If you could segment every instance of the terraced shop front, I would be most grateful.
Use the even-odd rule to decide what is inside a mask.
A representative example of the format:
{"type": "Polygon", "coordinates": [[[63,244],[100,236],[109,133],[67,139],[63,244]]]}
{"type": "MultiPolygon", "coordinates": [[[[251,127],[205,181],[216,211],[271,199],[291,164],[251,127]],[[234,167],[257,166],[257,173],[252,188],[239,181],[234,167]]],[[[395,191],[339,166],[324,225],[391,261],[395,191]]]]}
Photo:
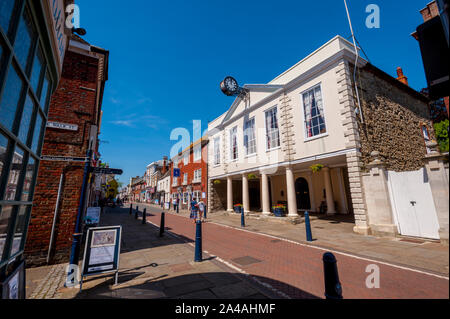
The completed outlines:
{"type": "Polygon", "coordinates": [[[17,269],[22,269],[24,248],[33,200],[33,194],[47,119],[50,98],[58,83],[67,42],[65,27],[65,7],[70,1],[45,0],[41,1],[23,0],[0,0],[0,7],[0,286],[1,298],[23,297],[23,279],[17,269]]]}

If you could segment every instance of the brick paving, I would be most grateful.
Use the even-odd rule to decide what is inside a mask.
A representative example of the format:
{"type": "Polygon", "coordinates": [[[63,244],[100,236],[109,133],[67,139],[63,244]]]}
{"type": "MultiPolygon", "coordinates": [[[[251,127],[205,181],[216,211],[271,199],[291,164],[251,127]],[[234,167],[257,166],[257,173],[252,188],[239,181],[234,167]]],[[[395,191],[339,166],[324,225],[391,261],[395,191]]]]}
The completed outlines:
{"type": "MultiPolygon", "coordinates": [[[[293,298],[323,297],[323,283],[322,256],[326,249],[293,241],[260,234],[214,223],[206,222],[203,229],[203,249],[227,262],[264,283],[268,284],[293,298]],[[242,257],[249,257],[259,261],[242,264],[242,257]]],[[[393,265],[379,260],[364,258],[344,253],[334,252],[338,262],[339,274],[343,289],[343,298],[449,298],[449,284],[448,277],[418,270],[393,265]],[[368,289],[365,284],[367,276],[366,267],[372,264],[378,265],[380,272],[380,288],[368,289]]],[[[182,212],[178,215],[174,213],[166,214],[166,225],[171,231],[189,240],[193,239],[195,235],[193,224],[187,219],[186,212],[182,212]]],[[[158,225],[161,209],[153,205],[138,204],[142,210],[145,206],[152,216],[148,216],[147,221],[158,225]]],[[[386,241],[380,240],[387,250],[407,245],[413,243],[386,241]]],[[[208,219],[214,219],[210,213],[208,219]]],[[[401,255],[401,250],[397,250],[397,254],[401,255]]],[[[383,250],[379,255],[383,258],[383,250]]]]}
{"type": "Polygon", "coordinates": [[[144,225],[128,213],[128,209],[115,208],[105,210],[101,217],[101,226],[114,225],[122,225],[122,238],[119,273],[119,282],[117,286],[113,285],[113,278],[110,274],[90,277],[84,279],[82,292],[77,288],[64,288],[66,264],[27,269],[27,286],[30,294],[29,298],[40,299],[144,299],[174,298],[179,299],[215,299],[219,298],[232,299],[247,298],[254,299],[283,298],[279,295],[253,280],[218,261],[214,256],[204,253],[202,262],[198,263],[194,262],[194,251],[191,243],[167,233],[160,239],[159,234],[159,228],[149,224],[144,225]]]}

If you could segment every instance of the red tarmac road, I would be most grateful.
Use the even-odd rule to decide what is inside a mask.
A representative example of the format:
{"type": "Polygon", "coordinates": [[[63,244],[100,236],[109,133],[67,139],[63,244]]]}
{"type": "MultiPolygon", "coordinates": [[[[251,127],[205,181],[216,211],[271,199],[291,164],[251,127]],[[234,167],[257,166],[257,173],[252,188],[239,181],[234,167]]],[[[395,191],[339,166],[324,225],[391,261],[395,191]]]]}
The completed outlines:
{"type": "MultiPolygon", "coordinates": [[[[202,226],[202,249],[212,255],[217,256],[243,270],[255,278],[268,284],[292,298],[299,298],[324,297],[324,286],[322,257],[325,251],[319,248],[295,243],[260,234],[250,232],[206,222],[202,226]],[[261,261],[245,265],[232,260],[244,256],[249,256],[261,261]]],[[[368,260],[355,256],[333,252],[337,260],[340,281],[343,288],[343,298],[348,299],[367,299],[440,298],[449,299],[449,279],[423,272],[368,260]],[[374,288],[370,289],[366,287],[366,278],[371,274],[366,271],[366,267],[371,264],[376,264],[380,270],[380,288],[374,288]]],[[[195,224],[188,218],[171,214],[165,214],[165,226],[174,234],[184,237],[195,242],[195,224]]],[[[156,208],[147,206],[148,211],[154,216],[147,216],[147,221],[159,226],[160,220],[160,210],[156,208]]]]}

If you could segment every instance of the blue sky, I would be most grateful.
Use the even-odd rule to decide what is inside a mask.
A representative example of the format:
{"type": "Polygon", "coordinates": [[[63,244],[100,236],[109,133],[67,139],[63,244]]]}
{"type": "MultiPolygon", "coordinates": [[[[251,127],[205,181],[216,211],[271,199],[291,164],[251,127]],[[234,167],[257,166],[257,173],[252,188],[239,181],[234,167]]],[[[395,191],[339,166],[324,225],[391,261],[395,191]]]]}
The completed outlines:
{"type": "MultiPolygon", "coordinates": [[[[157,1],[151,0],[75,0],[80,8],[80,25],[87,30],[86,41],[110,51],[109,79],[106,85],[103,103],[103,119],[100,136],[102,160],[115,168],[122,168],[125,172],[119,179],[126,184],[131,176],[143,175],[147,164],[168,155],[175,141],[170,140],[170,130],[179,127],[188,128],[192,135],[193,120],[202,120],[202,130],[207,129],[207,123],[227,110],[233,99],[222,94],[219,88],[220,81],[227,75],[232,75],[241,83],[266,83],[338,34],[347,37],[351,36],[343,0],[305,1],[282,0],[274,1],[254,0],[248,1],[188,0],[157,1]]],[[[348,0],[349,7],[354,29],[359,42],[372,63],[389,74],[396,76],[396,66],[401,66],[412,88],[418,90],[426,86],[425,76],[418,43],[410,35],[423,20],[419,12],[431,0],[348,0]],[[372,3],[380,7],[380,29],[369,29],[365,26],[366,6],[372,3]]]]}

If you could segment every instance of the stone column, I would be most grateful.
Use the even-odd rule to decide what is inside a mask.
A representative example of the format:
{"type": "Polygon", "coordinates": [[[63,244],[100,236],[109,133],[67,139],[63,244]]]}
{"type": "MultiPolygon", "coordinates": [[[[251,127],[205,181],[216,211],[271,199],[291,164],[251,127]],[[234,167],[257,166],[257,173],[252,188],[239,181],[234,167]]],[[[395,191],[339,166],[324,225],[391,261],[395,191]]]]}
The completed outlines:
{"type": "Polygon", "coordinates": [[[249,196],[248,178],[247,174],[242,174],[242,192],[243,203],[244,213],[246,213],[250,211],[249,196]]]}
{"type": "Polygon", "coordinates": [[[441,243],[447,245],[449,244],[449,182],[445,170],[443,161],[445,156],[440,153],[438,149],[438,144],[434,141],[430,141],[425,144],[432,151],[424,157],[424,161],[436,211],[439,224],[439,234],[441,243]]]}
{"type": "Polygon", "coordinates": [[[327,215],[334,215],[336,212],[334,203],[334,199],[332,187],[331,182],[330,170],[327,166],[322,169],[324,173],[324,179],[326,195],[327,211],[327,215]]]}
{"type": "Polygon", "coordinates": [[[263,172],[261,172],[261,181],[262,187],[261,187],[262,207],[262,213],[265,215],[270,215],[271,211],[270,210],[269,188],[268,178],[267,173],[263,172]]]}
{"type": "Polygon", "coordinates": [[[286,182],[287,188],[288,210],[288,216],[291,217],[296,217],[298,216],[297,207],[297,202],[295,188],[294,175],[291,167],[287,165],[286,170],[286,182]]]}
{"type": "Polygon", "coordinates": [[[315,212],[316,211],[316,207],[315,194],[313,180],[313,174],[310,170],[307,174],[307,177],[309,185],[310,199],[311,207],[311,211],[315,212]]]}
{"type": "Polygon", "coordinates": [[[232,178],[231,176],[227,176],[227,211],[229,212],[233,212],[233,193],[232,178]]]}
{"type": "MultiPolygon", "coordinates": [[[[353,205],[355,209],[367,209],[368,220],[371,233],[378,236],[394,236],[398,234],[397,226],[394,224],[393,211],[390,198],[386,173],[384,163],[380,157],[380,153],[376,151],[371,152],[372,161],[368,164],[366,166],[370,171],[362,176],[365,198],[365,206],[362,200],[361,202],[355,201],[353,205]]],[[[354,185],[357,187],[362,185],[354,185]]]]}

